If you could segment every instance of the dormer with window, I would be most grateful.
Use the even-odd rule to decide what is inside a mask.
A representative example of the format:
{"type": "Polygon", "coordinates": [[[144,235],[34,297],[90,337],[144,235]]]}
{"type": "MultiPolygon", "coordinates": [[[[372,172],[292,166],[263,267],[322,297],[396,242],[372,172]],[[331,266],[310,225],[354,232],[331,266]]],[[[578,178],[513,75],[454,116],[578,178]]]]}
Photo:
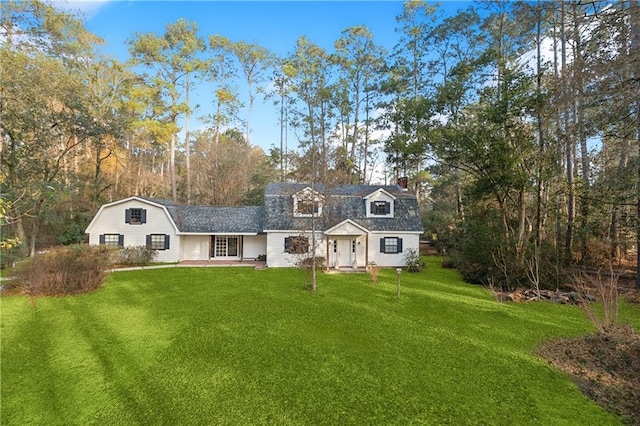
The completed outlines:
{"type": "Polygon", "coordinates": [[[394,218],[394,212],[396,197],[384,189],[381,188],[364,197],[366,213],[366,218],[394,218]]]}
{"type": "Polygon", "coordinates": [[[307,187],[297,192],[292,196],[293,206],[293,213],[294,217],[311,217],[315,214],[316,218],[322,215],[322,209],[323,195],[307,187]]]}

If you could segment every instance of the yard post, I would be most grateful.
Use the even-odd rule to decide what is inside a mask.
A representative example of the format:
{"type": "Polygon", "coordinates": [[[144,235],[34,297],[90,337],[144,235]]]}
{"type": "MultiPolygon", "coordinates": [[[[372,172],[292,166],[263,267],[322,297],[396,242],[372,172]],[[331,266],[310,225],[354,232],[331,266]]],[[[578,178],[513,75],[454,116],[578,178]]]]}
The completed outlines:
{"type": "Polygon", "coordinates": [[[397,297],[400,298],[400,278],[402,270],[402,268],[398,267],[397,269],[396,267],[397,277],[397,297]]]}

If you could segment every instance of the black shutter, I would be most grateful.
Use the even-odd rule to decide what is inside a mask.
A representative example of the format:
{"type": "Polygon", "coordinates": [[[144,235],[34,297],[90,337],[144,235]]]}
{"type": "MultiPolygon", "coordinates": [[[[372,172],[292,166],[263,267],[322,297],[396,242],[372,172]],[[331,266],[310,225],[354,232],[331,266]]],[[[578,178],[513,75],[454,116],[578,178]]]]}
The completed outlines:
{"type": "Polygon", "coordinates": [[[131,209],[126,209],[125,212],[125,223],[131,224],[131,209]]]}
{"type": "Polygon", "coordinates": [[[146,247],[149,248],[150,248],[152,243],[151,239],[151,235],[146,235],[146,247]]]}
{"type": "Polygon", "coordinates": [[[375,213],[376,215],[376,207],[375,202],[370,202],[370,214],[374,215],[375,213]]]}
{"type": "Polygon", "coordinates": [[[146,223],[147,217],[147,210],[145,209],[141,209],[141,223],[146,223]]]}
{"type": "Polygon", "coordinates": [[[385,202],[385,214],[389,214],[391,213],[390,202],[385,202]]]}
{"type": "Polygon", "coordinates": [[[380,241],[380,251],[381,253],[385,253],[385,238],[381,238],[380,241]]]}
{"type": "Polygon", "coordinates": [[[398,238],[397,241],[397,253],[402,253],[403,249],[402,244],[402,238],[398,238]]]}
{"type": "Polygon", "coordinates": [[[291,252],[290,251],[290,245],[291,241],[290,237],[285,237],[284,244],[284,251],[287,253],[291,252]]]}
{"type": "Polygon", "coordinates": [[[99,244],[100,244],[104,245],[105,243],[105,236],[106,235],[103,234],[99,235],[99,244]]]}
{"type": "Polygon", "coordinates": [[[170,237],[169,235],[165,235],[165,244],[164,249],[167,250],[170,248],[170,237]]]}
{"type": "Polygon", "coordinates": [[[124,246],[124,235],[120,234],[118,238],[118,245],[120,246],[124,246]]]}

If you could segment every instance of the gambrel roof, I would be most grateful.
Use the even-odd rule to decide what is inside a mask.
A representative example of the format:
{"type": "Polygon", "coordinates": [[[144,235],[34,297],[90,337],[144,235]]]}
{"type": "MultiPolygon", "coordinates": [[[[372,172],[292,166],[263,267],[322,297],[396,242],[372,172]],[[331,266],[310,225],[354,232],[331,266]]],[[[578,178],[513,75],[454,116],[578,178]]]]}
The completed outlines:
{"type": "MultiPolygon", "coordinates": [[[[320,185],[315,185],[314,189],[325,196],[322,214],[316,220],[316,229],[323,231],[330,228],[343,221],[348,219],[373,232],[423,232],[423,227],[416,196],[395,186],[367,185],[342,185],[333,187],[320,185]],[[381,189],[395,199],[395,214],[393,218],[386,218],[366,217],[365,198],[381,189]]],[[[272,183],[267,186],[265,193],[265,230],[288,230],[311,229],[311,219],[307,217],[293,217],[293,196],[299,191],[311,186],[307,184],[289,183],[272,183]]]]}
{"type": "MultiPolygon", "coordinates": [[[[141,197],[133,197],[105,205],[100,209],[126,201],[135,199],[164,209],[180,234],[259,234],[267,231],[288,230],[311,230],[311,217],[294,217],[294,196],[302,191],[309,191],[312,185],[300,183],[271,183],[266,188],[264,206],[231,207],[178,205],[169,200],[141,197]]],[[[346,185],[332,186],[314,185],[312,189],[322,196],[322,212],[316,219],[316,230],[321,231],[330,229],[338,224],[348,220],[372,232],[422,232],[423,228],[417,201],[414,195],[395,186],[365,185],[346,185]],[[390,197],[394,203],[394,217],[368,217],[366,207],[367,197],[381,194],[390,197]]]]}

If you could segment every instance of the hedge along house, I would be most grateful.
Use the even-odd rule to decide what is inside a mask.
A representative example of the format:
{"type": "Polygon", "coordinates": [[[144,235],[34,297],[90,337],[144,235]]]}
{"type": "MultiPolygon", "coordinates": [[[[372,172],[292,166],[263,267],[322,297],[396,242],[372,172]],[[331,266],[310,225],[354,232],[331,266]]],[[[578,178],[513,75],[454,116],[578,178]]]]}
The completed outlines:
{"type": "Polygon", "coordinates": [[[309,257],[312,253],[325,259],[327,268],[362,268],[370,263],[392,267],[405,265],[406,250],[410,248],[418,250],[422,225],[416,198],[404,189],[394,186],[348,185],[329,187],[300,184],[276,183],[267,185],[264,206],[238,207],[197,206],[176,205],[169,201],[140,197],[131,197],[103,205],[86,229],[90,244],[104,244],[116,246],[147,246],[158,250],[157,260],[166,262],[191,261],[266,259],[268,267],[293,267],[302,257],[309,257]],[[315,248],[312,248],[312,222],[316,223],[315,248]]]}

